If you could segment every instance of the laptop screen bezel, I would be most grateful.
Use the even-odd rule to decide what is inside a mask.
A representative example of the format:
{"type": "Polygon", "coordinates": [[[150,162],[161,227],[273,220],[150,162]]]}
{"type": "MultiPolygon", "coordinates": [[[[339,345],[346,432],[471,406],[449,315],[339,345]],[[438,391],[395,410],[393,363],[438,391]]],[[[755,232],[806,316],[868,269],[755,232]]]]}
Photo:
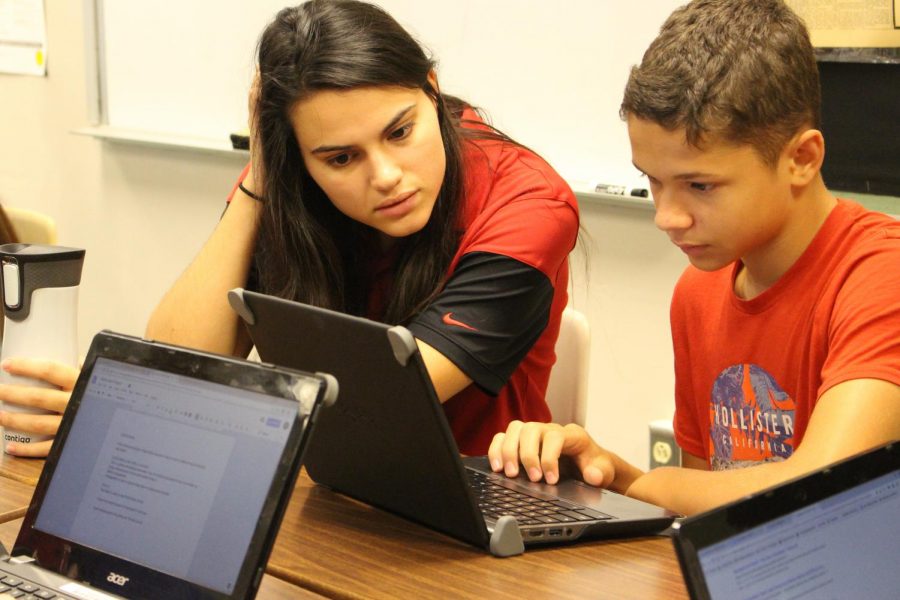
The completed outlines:
{"type": "Polygon", "coordinates": [[[241,598],[258,585],[261,572],[273,544],[281,518],[300,468],[302,450],[309,435],[308,423],[312,421],[322,402],[328,384],[323,376],[194,351],[104,331],[95,336],[41,474],[11,556],[30,556],[41,567],[111,593],[140,597],[241,598]],[[246,381],[248,391],[259,392],[262,383],[266,394],[296,401],[290,394],[296,382],[306,380],[318,382],[319,390],[309,412],[298,402],[298,408],[236,580],[230,593],[218,591],[97,550],[37,529],[34,525],[54,474],[97,359],[102,358],[127,364],[148,366],[171,373],[225,384],[234,387],[237,381],[246,381]],[[129,578],[126,590],[106,580],[111,571],[129,578]],[[264,377],[252,377],[253,373],[262,373],[264,377]]]}
{"type": "Polygon", "coordinates": [[[673,541],[688,591],[692,599],[707,599],[711,597],[699,559],[699,552],[708,547],[862,484],[897,470],[900,466],[900,440],[858,454],[818,470],[706,512],[684,519],[674,527],[673,541]]]}

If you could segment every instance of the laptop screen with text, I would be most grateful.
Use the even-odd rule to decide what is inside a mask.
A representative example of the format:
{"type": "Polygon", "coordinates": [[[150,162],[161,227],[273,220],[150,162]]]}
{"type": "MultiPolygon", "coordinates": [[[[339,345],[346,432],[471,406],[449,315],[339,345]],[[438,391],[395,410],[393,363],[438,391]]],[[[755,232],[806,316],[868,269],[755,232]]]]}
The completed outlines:
{"type": "Polygon", "coordinates": [[[298,409],[298,403],[169,372],[98,357],[35,523],[35,529],[221,592],[230,592],[237,578],[298,409]]]}
{"type": "Polygon", "coordinates": [[[699,550],[698,557],[710,598],[755,598],[786,597],[799,599],[864,597],[869,598],[895,598],[900,586],[900,571],[897,567],[898,545],[900,538],[900,471],[895,471],[848,490],[824,499],[699,550]]]}

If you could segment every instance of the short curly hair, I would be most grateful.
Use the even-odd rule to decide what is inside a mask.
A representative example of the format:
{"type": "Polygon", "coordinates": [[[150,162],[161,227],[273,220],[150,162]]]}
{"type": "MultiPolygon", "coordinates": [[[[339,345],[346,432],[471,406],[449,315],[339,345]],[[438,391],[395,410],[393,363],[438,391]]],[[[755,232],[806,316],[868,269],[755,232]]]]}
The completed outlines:
{"type": "Polygon", "coordinates": [[[804,127],[821,128],[821,100],[818,69],[807,29],[802,20],[782,0],[695,0],[673,12],[645,53],[641,64],[632,68],[620,110],[623,120],[630,115],[656,123],[670,130],[684,128],[687,142],[698,147],[712,139],[752,146],[767,164],[774,165],[785,143],[804,127]]]}

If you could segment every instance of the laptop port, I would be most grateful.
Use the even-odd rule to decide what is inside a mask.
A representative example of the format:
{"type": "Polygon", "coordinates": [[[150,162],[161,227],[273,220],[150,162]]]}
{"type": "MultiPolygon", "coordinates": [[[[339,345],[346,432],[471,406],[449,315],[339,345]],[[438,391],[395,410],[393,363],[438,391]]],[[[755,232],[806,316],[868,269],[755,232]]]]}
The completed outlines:
{"type": "Polygon", "coordinates": [[[548,532],[549,536],[562,536],[563,532],[564,531],[560,528],[556,528],[554,529],[550,529],[548,532]]]}
{"type": "Polygon", "coordinates": [[[543,536],[544,532],[541,530],[533,530],[529,532],[528,531],[528,536],[532,538],[539,538],[543,536]]]}

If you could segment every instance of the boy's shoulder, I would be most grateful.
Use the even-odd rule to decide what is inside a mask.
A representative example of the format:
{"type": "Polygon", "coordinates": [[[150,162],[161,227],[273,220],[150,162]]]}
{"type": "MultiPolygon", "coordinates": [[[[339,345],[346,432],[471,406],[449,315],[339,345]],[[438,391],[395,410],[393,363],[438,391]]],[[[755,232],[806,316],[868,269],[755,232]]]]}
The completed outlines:
{"type": "Polygon", "coordinates": [[[860,241],[876,240],[900,240],[900,221],[897,217],[869,209],[851,200],[839,199],[836,211],[849,232],[860,241]]]}
{"type": "MultiPolygon", "coordinates": [[[[813,241],[816,247],[808,249],[808,254],[827,255],[833,257],[827,262],[846,279],[862,277],[868,279],[880,272],[888,278],[890,272],[900,275],[900,220],[893,216],[866,208],[851,200],[840,199],[836,207],[825,239],[813,241]]],[[[814,260],[816,256],[810,256],[810,261],[814,260]]]]}
{"type": "MultiPolygon", "coordinates": [[[[787,294],[798,294],[827,285],[829,279],[834,279],[830,284],[840,286],[852,279],[868,279],[878,272],[886,277],[890,273],[900,273],[900,220],[890,215],[868,209],[851,200],[840,199],[814,239],[794,265],[770,288],[757,300],[742,303],[743,308],[762,308],[777,298],[787,294]]],[[[732,264],[716,271],[704,271],[690,265],[684,270],[675,287],[673,303],[710,306],[725,302],[734,303],[733,288],[737,265],[732,264]]]]}

